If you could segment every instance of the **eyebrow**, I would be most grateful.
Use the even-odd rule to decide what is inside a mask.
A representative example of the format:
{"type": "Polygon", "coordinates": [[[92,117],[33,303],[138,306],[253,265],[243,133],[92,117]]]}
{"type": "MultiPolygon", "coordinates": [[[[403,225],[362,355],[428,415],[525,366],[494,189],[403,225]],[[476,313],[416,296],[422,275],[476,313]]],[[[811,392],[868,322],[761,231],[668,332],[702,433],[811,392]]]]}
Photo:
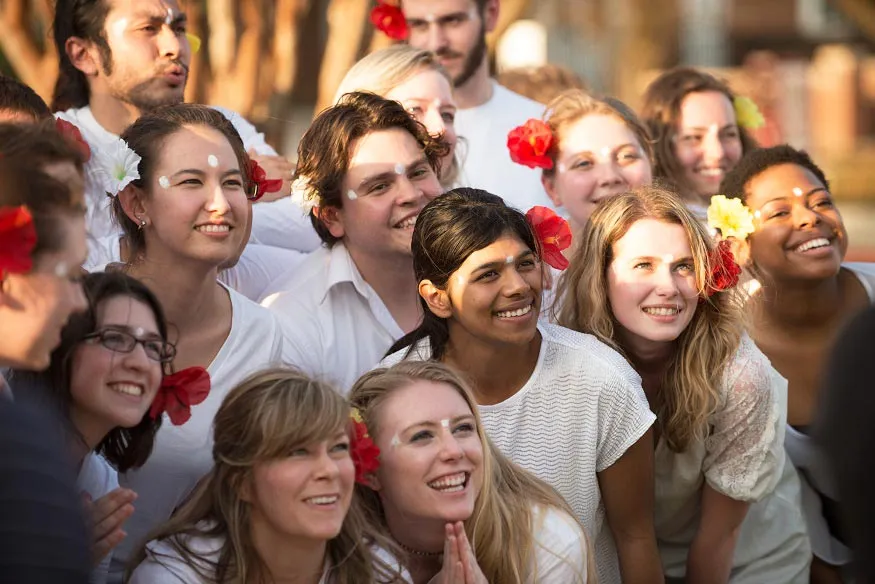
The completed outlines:
{"type": "MultiPolygon", "coordinates": [[[[358,188],[361,188],[372,183],[392,179],[398,175],[393,168],[364,178],[359,183],[358,188]]],[[[428,160],[423,153],[422,157],[410,163],[409,165],[405,166],[405,172],[408,172],[412,169],[424,164],[428,164],[428,160]]]]}
{"type": "MultiPolygon", "coordinates": [[[[472,273],[480,271],[489,268],[493,268],[502,266],[508,263],[503,259],[499,259],[494,261],[483,264],[473,269],[472,273]]],[[[529,256],[533,256],[534,252],[531,250],[526,250],[518,255],[515,259],[518,261],[519,260],[529,256]]]]}
{"type": "Polygon", "coordinates": [[[105,324],[99,328],[103,330],[114,330],[128,333],[136,338],[147,339],[152,339],[163,340],[159,332],[146,332],[143,337],[138,337],[134,334],[135,330],[134,328],[127,325],[115,324],[109,323],[111,324],[105,324]]]}
{"type": "MultiPolygon", "coordinates": [[[[182,174],[194,174],[200,176],[206,176],[206,172],[202,170],[198,169],[183,169],[171,175],[172,177],[176,177],[182,174]]],[[[237,174],[242,175],[242,172],[238,169],[230,169],[222,174],[223,178],[229,175],[237,174]]]]}
{"type": "MultiPolygon", "coordinates": [[[[639,150],[640,148],[637,144],[629,142],[611,148],[612,151],[615,151],[630,147],[639,150]]],[[[569,155],[569,158],[588,154],[591,155],[595,154],[597,152],[594,150],[582,150],[575,153],[569,155]]]]}
{"type": "MultiPolygon", "coordinates": [[[[403,100],[407,102],[428,103],[432,103],[436,100],[432,99],[424,98],[411,97],[403,100]]],[[[451,103],[439,100],[441,108],[448,108],[457,109],[457,106],[451,103]]]]}
{"type": "MultiPolygon", "coordinates": [[[[822,186],[818,186],[805,193],[803,196],[808,197],[819,192],[824,192],[829,194],[829,190],[822,186]]],[[[761,207],[776,201],[784,201],[788,199],[792,200],[791,196],[794,197],[797,195],[784,195],[786,196],[777,197],[770,199],[763,203],[761,207]]]]}
{"type": "MultiPolygon", "coordinates": [[[[401,433],[405,433],[414,428],[421,427],[436,427],[442,425],[438,422],[430,421],[420,421],[409,426],[403,429],[401,433]]],[[[474,414],[466,414],[450,419],[451,424],[455,424],[461,421],[468,420],[475,420],[474,414]]]]}
{"type": "MultiPolygon", "coordinates": [[[[710,126],[706,127],[696,126],[690,127],[682,127],[681,129],[685,131],[700,131],[707,132],[710,128],[710,126]]],[[[727,129],[734,128],[738,126],[738,124],[729,123],[719,128],[719,132],[727,129]]]]}
{"type": "MultiPolygon", "coordinates": [[[[630,262],[641,261],[641,260],[652,261],[663,261],[663,256],[639,256],[630,259],[630,262]]],[[[691,256],[687,256],[685,257],[679,258],[672,261],[671,264],[688,263],[694,262],[694,258],[691,256]]]]}
{"type": "MultiPolygon", "coordinates": [[[[166,19],[166,12],[160,15],[156,12],[147,11],[143,11],[135,14],[134,20],[140,20],[159,21],[163,24],[166,19]]],[[[187,15],[182,12],[178,12],[171,22],[171,25],[178,24],[187,23],[187,15]]]]}
{"type": "MultiPolygon", "coordinates": [[[[434,19],[437,22],[442,24],[450,20],[468,17],[469,13],[466,11],[458,11],[455,12],[439,16],[434,19]]],[[[423,18],[407,18],[408,25],[416,25],[428,23],[428,20],[423,18]]]]}

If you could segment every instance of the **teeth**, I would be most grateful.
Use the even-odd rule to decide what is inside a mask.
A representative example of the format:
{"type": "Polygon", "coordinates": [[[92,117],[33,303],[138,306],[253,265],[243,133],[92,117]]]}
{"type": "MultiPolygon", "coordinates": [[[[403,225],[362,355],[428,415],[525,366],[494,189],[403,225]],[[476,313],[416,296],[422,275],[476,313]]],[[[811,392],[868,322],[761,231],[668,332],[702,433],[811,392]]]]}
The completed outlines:
{"type": "Polygon", "coordinates": [[[136,385],[130,384],[111,384],[110,387],[115,391],[128,395],[137,396],[141,396],[143,392],[142,387],[136,385]]]}
{"type": "Polygon", "coordinates": [[[807,242],[797,247],[797,251],[802,252],[812,249],[828,246],[830,245],[829,241],[824,238],[818,238],[807,242]]]}
{"type": "Polygon", "coordinates": [[[227,232],[231,229],[229,225],[222,224],[220,225],[211,224],[207,225],[196,226],[196,229],[202,232],[213,233],[218,233],[227,232]]]}
{"type": "Polygon", "coordinates": [[[305,500],[309,503],[320,505],[327,505],[335,503],[340,497],[336,496],[330,496],[314,497],[305,500]]]}
{"type": "Polygon", "coordinates": [[[657,316],[673,316],[679,313],[679,309],[675,307],[670,308],[664,307],[649,307],[643,309],[646,313],[657,316]]]}
{"type": "Polygon", "coordinates": [[[448,492],[453,492],[462,490],[467,477],[467,473],[462,472],[457,474],[442,478],[427,484],[432,488],[448,492]]]}
{"type": "Polygon", "coordinates": [[[703,175],[712,177],[719,176],[723,174],[723,170],[718,168],[719,169],[700,169],[698,172],[703,175]]]}
{"type": "Polygon", "coordinates": [[[512,311],[498,312],[496,313],[499,318],[506,318],[517,317],[522,316],[529,313],[532,308],[531,304],[526,307],[512,311]]]}
{"type": "Polygon", "coordinates": [[[418,216],[413,216],[401,222],[396,226],[401,229],[406,228],[413,227],[415,224],[418,216]]]}

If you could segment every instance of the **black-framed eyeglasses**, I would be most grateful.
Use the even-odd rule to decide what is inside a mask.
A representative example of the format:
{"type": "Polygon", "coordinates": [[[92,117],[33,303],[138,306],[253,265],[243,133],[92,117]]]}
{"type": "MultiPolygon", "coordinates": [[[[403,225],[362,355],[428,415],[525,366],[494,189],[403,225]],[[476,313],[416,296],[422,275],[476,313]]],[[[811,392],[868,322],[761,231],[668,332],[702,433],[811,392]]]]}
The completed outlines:
{"type": "Polygon", "coordinates": [[[135,348],[137,344],[141,344],[148,358],[154,361],[164,363],[172,361],[176,354],[176,347],[171,343],[158,339],[140,339],[128,332],[112,329],[104,329],[90,334],[84,337],[83,341],[94,343],[99,343],[106,349],[120,353],[131,353],[135,348]]]}

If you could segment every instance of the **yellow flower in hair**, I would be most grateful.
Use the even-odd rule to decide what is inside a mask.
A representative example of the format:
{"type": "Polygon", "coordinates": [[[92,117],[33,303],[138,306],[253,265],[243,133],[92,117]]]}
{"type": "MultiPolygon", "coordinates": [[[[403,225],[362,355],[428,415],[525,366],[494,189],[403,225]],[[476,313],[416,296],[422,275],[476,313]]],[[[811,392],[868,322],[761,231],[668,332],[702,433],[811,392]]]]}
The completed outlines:
{"type": "Polygon", "coordinates": [[[731,199],[721,195],[714,195],[707,211],[708,226],[715,229],[719,229],[723,238],[734,237],[741,240],[746,239],[755,229],[753,223],[753,216],[749,209],[738,199],[731,199]]]}
{"type": "Polygon", "coordinates": [[[737,124],[743,128],[752,130],[757,129],[765,125],[765,119],[755,102],[751,98],[740,96],[734,99],[734,108],[736,115],[737,124]]]}
{"type": "Polygon", "coordinates": [[[363,423],[363,419],[360,412],[357,408],[352,408],[351,411],[350,415],[353,420],[357,423],[363,423]]]}

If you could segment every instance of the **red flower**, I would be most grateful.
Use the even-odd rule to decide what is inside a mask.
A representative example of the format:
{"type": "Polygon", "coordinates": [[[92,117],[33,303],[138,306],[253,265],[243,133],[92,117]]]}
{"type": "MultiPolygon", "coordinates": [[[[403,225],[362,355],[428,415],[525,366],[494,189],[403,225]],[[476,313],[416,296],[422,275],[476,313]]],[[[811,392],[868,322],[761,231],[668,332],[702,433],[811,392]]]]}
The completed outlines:
{"type": "Polygon", "coordinates": [[[553,133],[549,126],[543,121],[536,119],[530,119],[523,125],[515,128],[509,132],[507,139],[507,146],[510,152],[511,159],[515,162],[531,168],[538,168],[549,169],[553,168],[553,161],[548,154],[553,142],[553,133]]]}
{"type": "Polygon", "coordinates": [[[742,271],[740,266],[736,262],[732,253],[729,241],[725,240],[720,240],[711,256],[711,266],[710,281],[707,288],[707,296],[711,296],[715,293],[729,289],[733,287],[738,283],[740,275],[742,271]]]}
{"type": "Polygon", "coordinates": [[[253,159],[249,159],[249,170],[251,182],[255,187],[255,191],[248,197],[252,201],[256,201],[266,194],[279,191],[282,187],[283,182],[282,179],[267,179],[266,173],[262,167],[253,159]]]}
{"type": "Polygon", "coordinates": [[[170,375],[166,375],[151,405],[149,413],[150,417],[154,419],[166,412],[174,425],[182,425],[191,418],[191,406],[203,402],[209,394],[211,385],[209,373],[203,367],[190,367],[170,375]]]}
{"type": "Polygon", "coordinates": [[[572,234],[568,222],[549,208],[541,206],[534,206],[526,213],[526,217],[533,229],[541,247],[542,259],[551,266],[560,270],[566,269],[570,263],[561,252],[571,246],[572,234]]]}
{"type": "Polygon", "coordinates": [[[362,422],[357,421],[353,419],[352,422],[354,430],[354,435],[351,446],[351,457],[354,463],[355,469],[355,481],[363,485],[367,485],[366,475],[375,472],[379,467],[379,460],[380,450],[374,443],[368,434],[367,426],[362,422]]]}
{"type": "Polygon", "coordinates": [[[55,122],[55,126],[58,132],[73,143],[79,150],[84,162],[88,162],[91,157],[91,150],[88,144],[84,139],[78,127],[67,121],[56,117],[55,122]]]}
{"type": "Polygon", "coordinates": [[[0,278],[9,273],[28,273],[32,267],[31,253],[37,242],[37,238],[32,216],[25,206],[17,207],[0,207],[0,278]]]}
{"type": "Polygon", "coordinates": [[[397,6],[386,3],[384,0],[378,0],[377,4],[372,10],[370,14],[370,21],[376,28],[391,38],[397,40],[403,40],[407,38],[408,34],[408,29],[406,19],[401,9],[397,6]]]}

